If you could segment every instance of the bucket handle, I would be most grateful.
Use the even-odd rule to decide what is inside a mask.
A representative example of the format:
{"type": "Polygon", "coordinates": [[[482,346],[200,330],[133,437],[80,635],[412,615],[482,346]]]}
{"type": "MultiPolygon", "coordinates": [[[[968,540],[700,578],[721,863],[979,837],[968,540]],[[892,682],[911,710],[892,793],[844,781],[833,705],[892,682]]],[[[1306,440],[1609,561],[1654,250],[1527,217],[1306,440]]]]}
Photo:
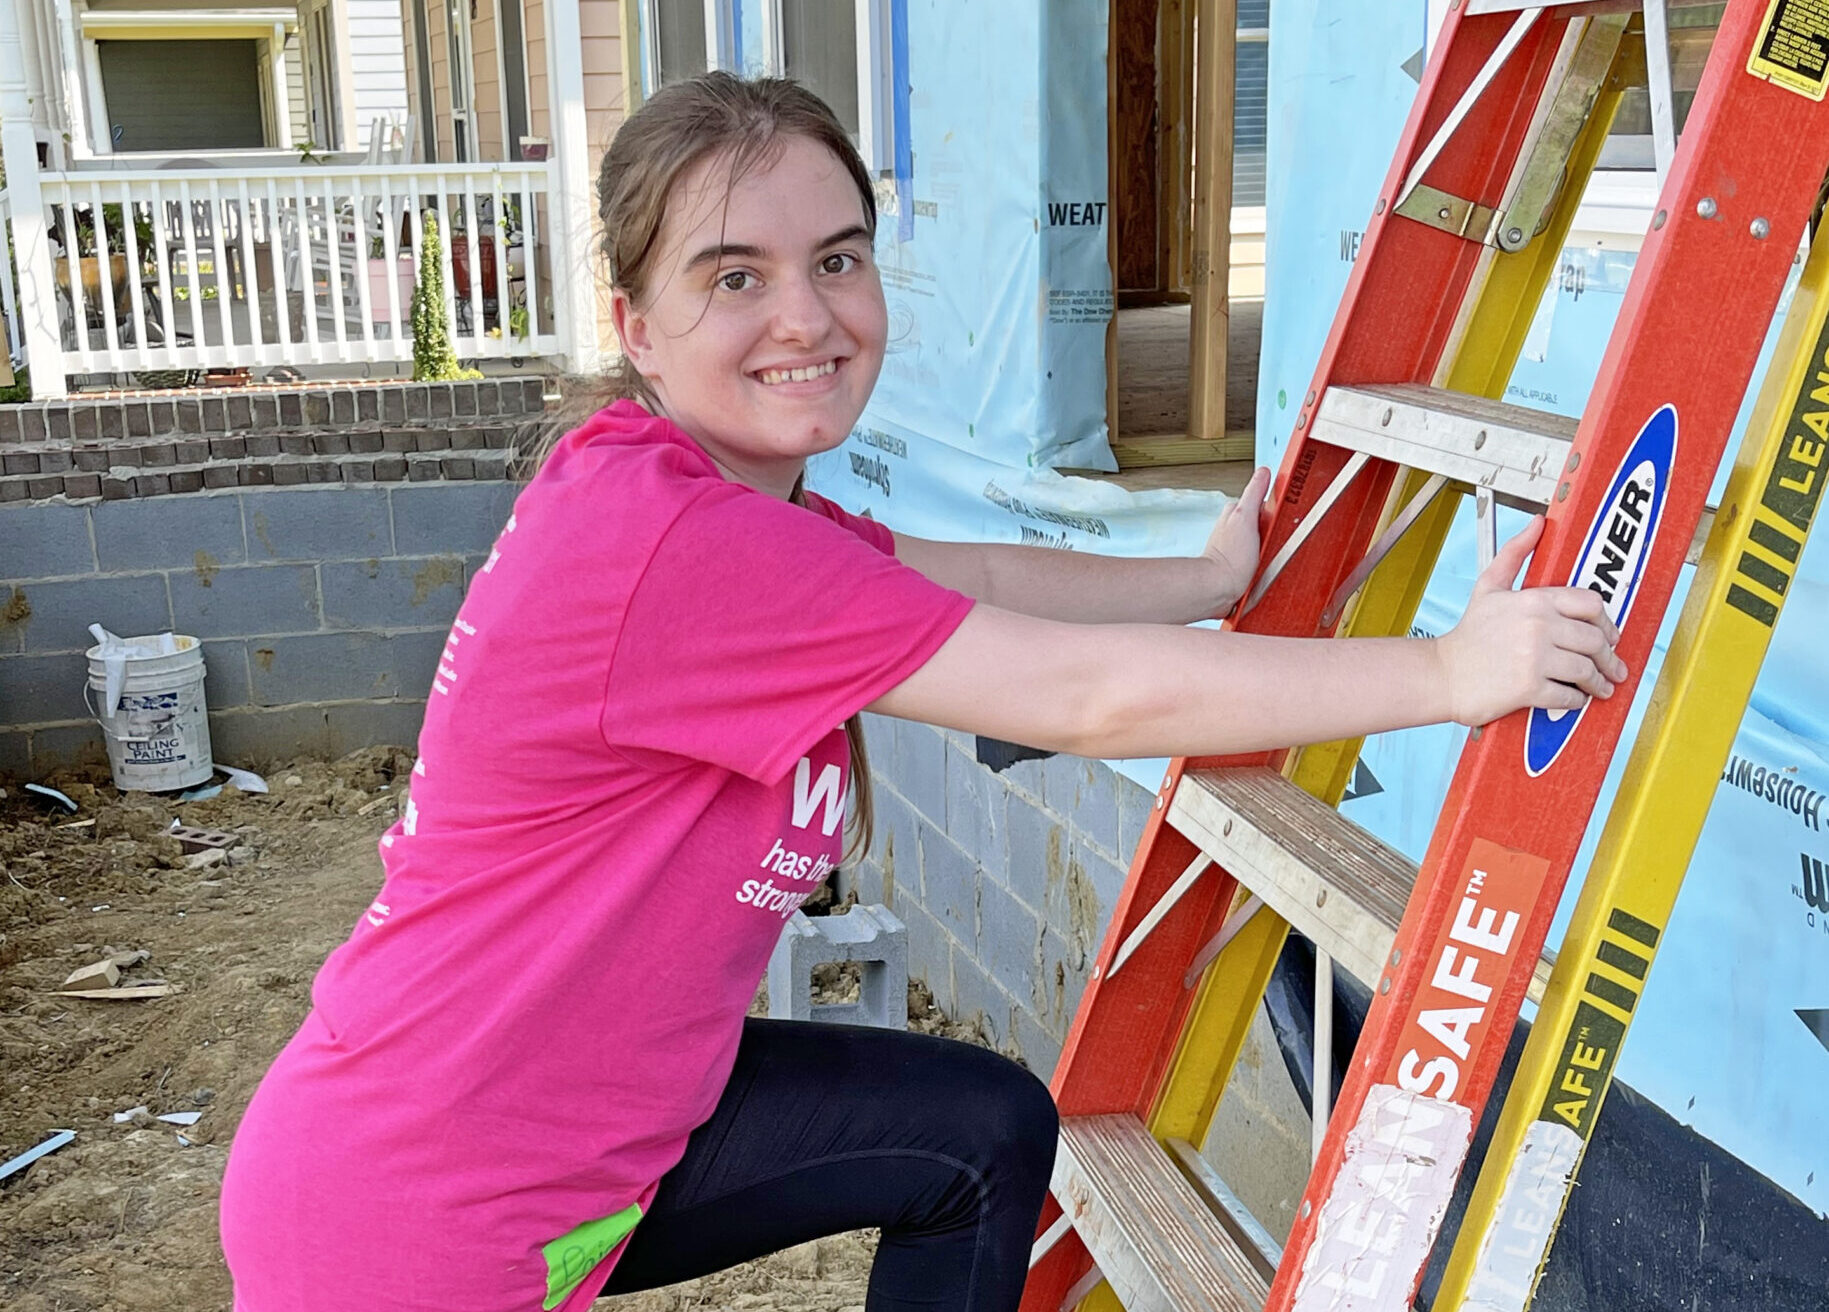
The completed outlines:
{"type": "Polygon", "coordinates": [[[104,717],[95,707],[93,699],[94,686],[85,680],[83,687],[83,695],[86,707],[91,711],[92,716],[106,737],[122,743],[132,743],[153,741],[151,736],[136,736],[115,733],[110,726],[112,716],[104,717]]]}

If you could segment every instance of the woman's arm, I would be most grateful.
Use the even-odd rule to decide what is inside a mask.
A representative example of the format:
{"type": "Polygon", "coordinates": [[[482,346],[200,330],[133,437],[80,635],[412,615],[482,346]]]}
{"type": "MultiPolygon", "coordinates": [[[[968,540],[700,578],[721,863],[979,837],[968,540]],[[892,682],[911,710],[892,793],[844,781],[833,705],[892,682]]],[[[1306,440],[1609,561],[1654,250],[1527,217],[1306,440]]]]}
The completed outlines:
{"type": "Polygon", "coordinates": [[[1578,708],[1587,695],[1608,697],[1627,671],[1612,650],[1618,635],[1595,593],[1569,588],[1510,589],[1542,530],[1540,520],[1506,545],[1482,576],[1460,624],[1442,639],[1295,639],[1146,625],[1090,625],[1057,622],[980,605],[926,664],[869,708],[877,712],[1091,757],[1226,754],[1323,741],[1447,720],[1481,725],[1523,706],[1578,708]]]}
{"type": "Polygon", "coordinates": [[[1271,475],[1261,468],[1218,522],[1202,554],[1196,557],[1135,559],[1005,544],[946,543],[895,534],[896,557],[936,582],[1001,609],[1035,617],[1089,624],[1132,622],[1182,624],[1223,615],[1232,609],[1255,572],[1258,557],[1260,513],[1271,475]]]}

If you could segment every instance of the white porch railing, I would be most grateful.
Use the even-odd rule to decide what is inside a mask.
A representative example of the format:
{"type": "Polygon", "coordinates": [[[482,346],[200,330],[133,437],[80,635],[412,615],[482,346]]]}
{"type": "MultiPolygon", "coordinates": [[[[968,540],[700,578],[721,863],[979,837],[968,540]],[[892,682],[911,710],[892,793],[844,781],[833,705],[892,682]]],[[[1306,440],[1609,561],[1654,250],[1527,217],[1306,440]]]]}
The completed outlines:
{"type": "MultiPolygon", "coordinates": [[[[411,301],[427,211],[440,216],[444,312],[455,353],[463,359],[558,356],[570,335],[548,307],[567,303],[550,281],[557,260],[541,235],[551,227],[552,163],[524,162],[468,165],[358,165],[41,174],[39,180],[51,241],[57,336],[65,374],[172,374],[218,368],[406,362],[412,359],[411,301]]],[[[6,300],[9,344],[19,340],[14,304],[6,300]]],[[[23,305],[24,314],[47,314],[53,307],[23,305]]]]}
{"type": "Polygon", "coordinates": [[[10,249],[10,203],[6,189],[0,189],[0,342],[11,370],[16,371],[24,364],[24,338],[18,315],[18,304],[13,262],[10,249]]]}

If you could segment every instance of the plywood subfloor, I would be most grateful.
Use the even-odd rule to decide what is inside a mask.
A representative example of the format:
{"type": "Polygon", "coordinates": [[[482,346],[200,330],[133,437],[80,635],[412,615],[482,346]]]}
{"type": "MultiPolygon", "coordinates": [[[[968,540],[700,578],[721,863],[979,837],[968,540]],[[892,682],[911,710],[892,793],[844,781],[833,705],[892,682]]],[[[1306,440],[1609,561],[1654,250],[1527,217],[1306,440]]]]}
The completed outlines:
{"type": "MultiPolygon", "coordinates": [[[[1118,362],[1118,440],[1128,442],[1142,437],[1187,436],[1189,420],[1189,365],[1190,305],[1168,305],[1117,310],[1118,362]]],[[[1262,334],[1262,299],[1239,299],[1231,301],[1228,340],[1226,427],[1228,433],[1249,432],[1254,426],[1259,354],[1262,334]]]]}

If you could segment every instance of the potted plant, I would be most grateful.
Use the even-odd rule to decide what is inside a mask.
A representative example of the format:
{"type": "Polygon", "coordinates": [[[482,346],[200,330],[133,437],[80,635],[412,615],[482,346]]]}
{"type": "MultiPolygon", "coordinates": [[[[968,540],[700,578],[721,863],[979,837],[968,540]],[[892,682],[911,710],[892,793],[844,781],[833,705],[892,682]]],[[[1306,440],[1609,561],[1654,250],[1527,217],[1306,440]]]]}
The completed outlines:
{"type": "MultiPolygon", "coordinates": [[[[388,292],[390,272],[383,237],[378,233],[371,236],[366,266],[371,314],[378,324],[390,322],[391,314],[388,292]]],[[[396,253],[391,274],[400,310],[408,310],[412,301],[415,282],[414,262],[411,250],[403,246],[396,253]]]]}
{"type": "Polygon", "coordinates": [[[418,254],[423,266],[418,271],[412,304],[412,324],[414,357],[414,381],[442,381],[481,378],[481,372],[461,366],[452,347],[447,326],[441,243],[438,220],[434,211],[426,210],[423,220],[423,237],[418,254]]]}
{"type": "MultiPolygon", "coordinates": [[[[62,215],[51,226],[51,234],[65,252],[66,259],[57,264],[56,275],[60,287],[67,292],[71,281],[70,269],[73,265],[79,269],[85,305],[93,310],[99,306],[103,296],[94,207],[74,210],[73,232],[67,236],[61,229],[62,215]]],[[[101,206],[109,264],[109,282],[118,307],[125,304],[129,295],[127,240],[121,204],[113,203],[101,206]]],[[[151,218],[136,207],[133,216],[135,246],[143,271],[155,257],[155,244],[151,218]]]]}

